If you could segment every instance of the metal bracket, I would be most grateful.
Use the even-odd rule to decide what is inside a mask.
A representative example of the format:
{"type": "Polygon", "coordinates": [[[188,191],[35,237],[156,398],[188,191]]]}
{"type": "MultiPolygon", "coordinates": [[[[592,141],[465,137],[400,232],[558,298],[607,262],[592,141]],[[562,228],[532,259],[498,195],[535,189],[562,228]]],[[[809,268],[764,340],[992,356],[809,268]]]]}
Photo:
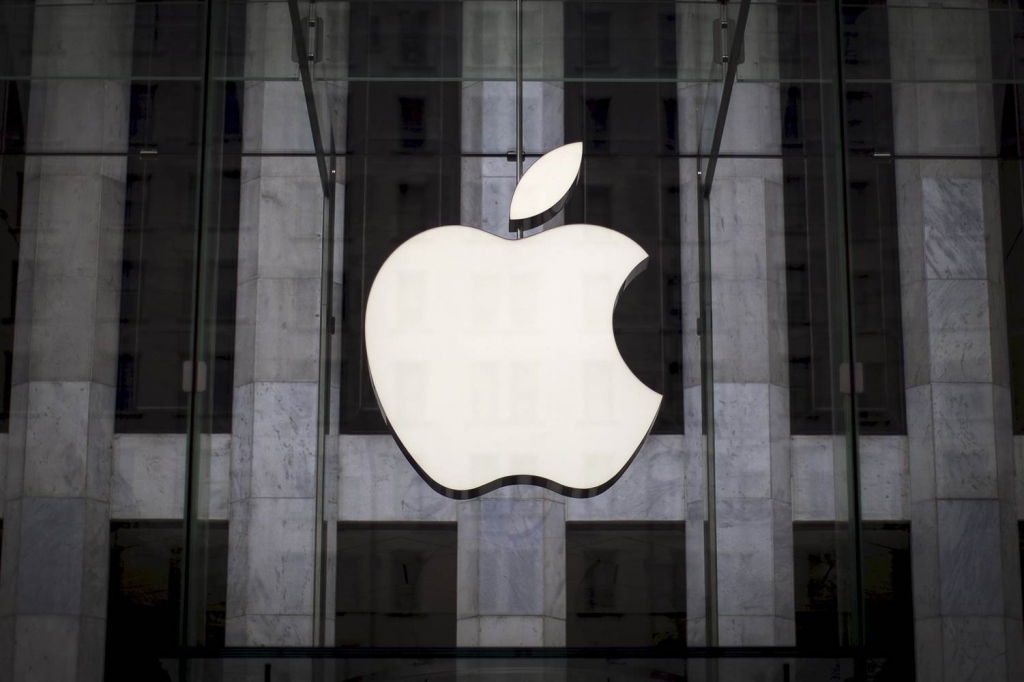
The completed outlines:
{"type": "MultiPolygon", "coordinates": [[[[314,15],[303,18],[302,22],[306,30],[306,43],[307,49],[306,60],[310,63],[318,63],[323,61],[323,52],[324,24],[323,19],[314,15]]],[[[298,57],[295,42],[293,39],[292,52],[292,61],[298,64],[298,57]]]]}
{"type": "MultiPolygon", "coordinates": [[[[735,28],[735,22],[728,18],[714,19],[712,28],[714,45],[713,47],[715,63],[722,64],[727,64],[729,60],[729,52],[735,28]]],[[[745,60],[745,45],[741,44],[738,58],[736,64],[742,64],[745,60]]]]}

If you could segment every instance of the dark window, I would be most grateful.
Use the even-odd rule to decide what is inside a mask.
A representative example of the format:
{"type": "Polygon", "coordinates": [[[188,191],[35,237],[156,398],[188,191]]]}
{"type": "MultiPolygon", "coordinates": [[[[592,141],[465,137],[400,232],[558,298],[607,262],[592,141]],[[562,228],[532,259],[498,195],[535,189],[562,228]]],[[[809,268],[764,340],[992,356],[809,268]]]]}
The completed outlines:
{"type": "MultiPolygon", "coordinates": [[[[26,79],[0,80],[0,433],[8,432],[12,375],[14,331],[19,254],[23,215],[23,194],[25,182],[26,143],[30,82],[26,79]]],[[[31,50],[35,7],[31,5],[8,5],[3,8],[3,18],[0,22],[0,73],[9,76],[25,76],[31,71],[31,50]]]]}
{"type": "Polygon", "coordinates": [[[366,298],[375,275],[390,253],[408,238],[436,226],[460,223],[461,85],[457,80],[441,81],[436,78],[458,78],[461,73],[461,5],[449,3],[355,2],[350,4],[349,75],[382,80],[349,82],[344,226],[339,228],[344,247],[342,308],[341,431],[348,433],[387,433],[369,381],[362,328],[366,298]]]}
{"type": "MultiPolygon", "coordinates": [[[[178,646],[182,577],[184,566],[184,530],[181,521],[111,522],[110,565],[106,643],[106,679],[111,681],[130,680],[170,680],[158,658],[178,646]]],[[[205,568],[206,609],[205,640],[207,646],[222,647],[224,643],[227,585],[228,526],[226,522],[211,522],[204,530],[207,541],[205,568]]]]}
{"type": "MultiPolygon", "coordinates": [[[[116,428],[120,432],[166,433],[185,432],[187,399],[182,380],[184,363],[190,358],[194,291],[196,234],[200,186],[203,63],[201,46],[206,13],[202,4],[141,2],[136,8],[133,72],[135,79],[131,87],[119,343],[116,428]]],[[[208,247],[217,249],[219,287],[215,309],[211,314],[216,357],[215,374],[206,379],[211,394],[212,429],[218,433],[230,431],[239,200],[240,196],[241,88],[233,82],[211,91],[224,98],[223,107],[209,110],[223,113],[224,146],[219,169],[219,213],[203,228],[218,236],[208,247]]],[[[244,14],[233,12],[228,31],[236,45],[242,41],[244,14]]],[[[237,59],[241,49],[229,52],[237,59]]]]}
{"type": "MultiPolygon", "coordinates": [[[[913,679],[914,645],[913,630],[914,624],[911,579],[910,526],[902,523],[863,523],[862,528],[862,550],[866,643],[871,661],[869,668],[874,672],[870,679],[884,670],[887,676],[878,679],[913,679]]],[[[847,623],[852,616],[846,605],[840,606],[840,593],[850,594],[852,589],[852,568],[838,558],[836,525],[829,523],[795,523],[794,528],[794,567],[797,646],[808,650],[832,649],[847,642],[840,642],[840,622],[847,623]]]]}
{"type": "Polygon", "coordinates": [[[677,154],[676,83],[622,82],[628,79],[676,79],[677,73],[675,54],[675,8],[669,3],[565,3],[565,76],[574,80],[565,82],[565,140],[583,140],[585,157],[580,183],[564,210],[566,223],[584,222],[612,228],[632,238],[650,254],[649,266],[623,291],[614,314],[615,337],[624,360],[640,380],[664,396],[654,433],[681,433],[683,429],[682,390],[682,335],[680,252],[679,161],[677,154]]]}
{"type": "Polygon", "coordinates": [[[595,523],[571,522],[566,525],[566,641],[568,647],[642,647],[662,645],[684,645],[686,639],[685,525],[681,523],[662,522],[656,523],[609,522],[595,523]]]}
{"type": "MultiPolygon", "coordinates": [[[[846,78],[881,81],[879,85],[859,83],[846,88],[847,194],[853,328],[855,332],[855,360],[862,364],[864,383],[857,400],[860,433],[905,434],[901,305],[894,172],[892,158],[892,110],[889,77],[887,14],[876,7],[846,7],[842,13],[846,78]]],[[[826,227],[833,219],[824,203],[827,193],[821,123],[821,87],[801,80],[818,79],[818,41],[805,38],[816,33],[818,4],[796,4],[779,7],[781,93],[789,346],[791,429],[794,434],[830,433],[834,428],[833,393],[840,371],[831,362],[830,310],[826,227]]]]}
{"type": "MultiPolygon", "coordinates": [[[[1024,434],[1024,238],[1024,170],[1021,165],[1024,136],[1024,120],[1021,116],[1024,92],[1017,83],[993,86],[996,142],[998,150],[999,188],[1001,214],[1004,285],[1010,367],[1010,381],[1013,412],[1014,434],[1024,434]]],[[[993,79],[997,81],[1020,81],[1024,74],[1024,50],[1019,37],[1024,34],[1024,15],[1018,11],[994,11],[990,13],[993,79]]],[[[989,3],[994,7],[1002,7],[994,3],[989,3]]]]}
{"type": "Polygon", "coordinates": [[[338,525],[335,638],[336,646],[395,647],[454,647],[456,643],[456,594],[457,531],[454,523],[343,523],[338,525]]]}

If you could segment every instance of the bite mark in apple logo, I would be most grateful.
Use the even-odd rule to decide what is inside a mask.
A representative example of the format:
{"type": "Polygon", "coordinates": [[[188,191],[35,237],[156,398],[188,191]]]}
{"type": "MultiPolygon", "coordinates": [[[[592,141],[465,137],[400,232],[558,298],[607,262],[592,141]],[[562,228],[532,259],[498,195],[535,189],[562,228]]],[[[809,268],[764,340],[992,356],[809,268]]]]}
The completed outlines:
{"type": "MultiPolygon", "coordinates": [[[[407,240],[388,257],[373,282],[366,307],[365,338],[371,382],[381,411],[403,454],[431,487],[449,497],[466,500],[506,485],[534,484],[570,497],[589,497],[605,491],[620,477],[639,450],[653,426],[662,398],[633,375],[618,351],[613,332],[613,312],[620,292],[647,265],[648,255],[636,242],[609,228],[585,224],[559,226],[522,239],[504,239],[477,228],[455,225],[432,228],[407,240]]],[[[545,154],[523,175],[510,204],[510,231],[527,230],[549,221],[564,205],[577,181],[582,161],[582,143],[572,143],[545,154]]]]}

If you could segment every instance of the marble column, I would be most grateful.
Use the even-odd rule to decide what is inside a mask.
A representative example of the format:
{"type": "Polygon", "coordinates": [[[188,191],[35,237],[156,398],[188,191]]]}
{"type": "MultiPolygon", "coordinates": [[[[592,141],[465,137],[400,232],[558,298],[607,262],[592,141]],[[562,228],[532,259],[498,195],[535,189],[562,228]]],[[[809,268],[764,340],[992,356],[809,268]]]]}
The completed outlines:
{"type": "MultiPolygon", "coordinates": [[[[517,486],[493,492],[478,499],[458,504],[458,616],[457,641],[459,646],[565,646],[565,504],[561,497],[538,487],[517,486]]],[[[479,227],[508,239],[508,209],[516,184],[516,165],[505,159],[505,153],[516,149],[515,6],[507,2],[472,2],[464,5],[463,32],[462,150],[467,154],[485,153],[491,155],[462,158],[461,223],[479,227]]],[[[564,143],[564,108],[562,26],[562,4],[551,2],[524,6],[524,71],[528,77],[546,76],[555,80],[523,84],[524,149],[536,156],[564,143]]],[[[561,224],[561,215],[548,225],[561,224]]]]}
{"type": "Polygon", "coordinates": [[[321,254],[323,196],[301,84],[295,80],[299,68],[291,60],[292,33],[287,4],[254,4],[247,9],[245,70],[248,78],[244,90],[242,172],[230,492],[230,510],[226,641],[229,646],[308,646],[313,644],[317,425],[321,254]]]}
{"type": "MultiPolygon", "coordinates": [[[[726,646],[782,646],[795,644],[787,331],[786,320],[782,166],[778,158],[724,158],[719,160],[707,213],[710,235],[710,285],[713,320],[713,389],[717,554],[718,645],[726,646]]],[[[697,211],[699,188],[694,165],[684,160],[681,170],[684,225],[684,359],[687,447],[688,638],[691,644],[706,644],[705,584],[707,579],[704,482],[706,457],[701,440],[700,360],[696,321],[699,297],[697,211]]],[[[781,140],[778,86],[770,82],[778,77],[777,31],[774,11],[762,7],[747,25],[744,62],[739,67],[741,77],[751,82],[738,83],[733,91],[722,146],[722,154],[778,157],[781,140]]],[[[680,86],[681,137],[692,149],[703,134],[705,153],[717,107],[716,91],[680,86]]],[[[684,52],[702,46],[701,41],[686,41],[691,32],[705,33],[711,21],[692,7],[680,27],[684,52]]],[[[709,57],[687,53],[684,68],[709,57]]],[[[705,39],[702,50],[712,49],[705,39]]]]}
{"type": "Polygon", "coordinates": [[[457,642],[459,646],[521,647],[565,646],[565,502],[562,496],[531,486],[511,486],[460,504],[458,510],[457,642]]]}
{"type": "Polygon", "coordinates": [[[923,2],[917,10],[889,10],[892,62],[896,170],[910,470],[912,557],[917,679],[953,682],[1024,679],[1024,633],[1021,622],[1021,590],[1014,490],[1015,485],[997,166],[995,162],[976,158],[996,151],[993,109],[987,13],[928,9],[923,2]]]}
{"type": "Polygon", "coordinates": [[[2,567],[0,571],[0,678],[7,680],[101,681],[104,661],[109,552],[109,494],[114,418],[125,183],[134,11],[133,5],[53,5],[37,8],[34,27],[28,142],[29,150],[54,154],[27,158],[19,262],[10,437],[6,478],[2,567]]]}

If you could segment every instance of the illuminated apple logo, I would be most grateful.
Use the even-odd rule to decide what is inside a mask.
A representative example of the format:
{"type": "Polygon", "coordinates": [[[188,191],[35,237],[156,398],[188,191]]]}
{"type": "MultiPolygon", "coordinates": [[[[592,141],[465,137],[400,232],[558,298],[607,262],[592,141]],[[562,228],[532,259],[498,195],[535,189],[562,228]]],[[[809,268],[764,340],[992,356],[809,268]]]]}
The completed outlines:
{"type": "MultiPolygon", "coordinates": [[[[432,228],[406,241],[389,256],[374,280],[366,308],[365,337],[371,381],[381,409],[398,444],[414,467],[435,490],[454,498],[471,498],[505,485],[533,483],[573,497],[593,496],[612,486],[638,452],[657,415],[662,398],[635,377],[621,358],[613,334],[613,312],[620,291],[646,266],[648,254],[630,238],[605,227],[573,223],[520,239],[504,239],[476,228],[457,225],[432,228]]],[[[537,227],[561,210],[577,180],[582,160],[582,143],[565,145],[541,157],[523,176],[513,195],[509,223],[513,230],[537,227]]]]}

